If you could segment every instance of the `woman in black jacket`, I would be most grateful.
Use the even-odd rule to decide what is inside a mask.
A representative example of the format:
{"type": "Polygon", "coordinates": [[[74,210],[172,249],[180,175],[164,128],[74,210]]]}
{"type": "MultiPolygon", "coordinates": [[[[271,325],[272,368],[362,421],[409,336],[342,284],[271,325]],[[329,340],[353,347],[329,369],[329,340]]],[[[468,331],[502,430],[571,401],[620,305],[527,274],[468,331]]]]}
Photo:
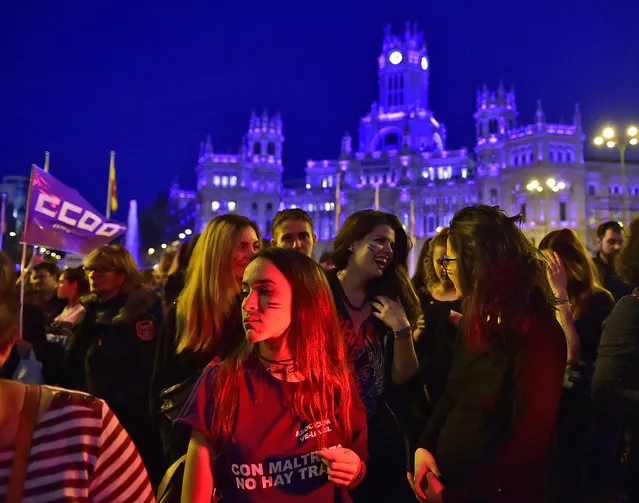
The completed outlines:
{"type": "Polygon", "coordinates": [[[105,400],[130,435],[141,455],[152,480],[157,482],[162,473],[162,466],[157,462],[161,450],[158,437],[149,427],[150,419],[146,405],[158,330],[162,320],[161,304],[155,293],[141,286],[141,275],[131,254],[121,245],[110,245],[93,250],[87,258],[85,267],[90,283],[91,295],[82,299],[85,310],[85,314],[77,332],[70,337],[65,349],[66,355],[61,385],[66,388],[87,392],[105,400]]]}
{"type": "Polygon", "coordinates": [[[415,489],[420,498],[440,489],[434,475],[444,487],[443,498],[446,502],[481,503],[495,502],[524,503],[545,501],[544,486],[552,434],[557,414],[566,359],[566,343],[560,327],[555,318],[552,294],[546,277],[544,261],[516,225],[516,219],[508,217],[497,208],[478,205],[460,210],[451,222],[446,254],[443,259],[448,275],[462,298],[462,346],[455,356],[444,393],[437,405],[419,442],[415,457],[415,489]]]}

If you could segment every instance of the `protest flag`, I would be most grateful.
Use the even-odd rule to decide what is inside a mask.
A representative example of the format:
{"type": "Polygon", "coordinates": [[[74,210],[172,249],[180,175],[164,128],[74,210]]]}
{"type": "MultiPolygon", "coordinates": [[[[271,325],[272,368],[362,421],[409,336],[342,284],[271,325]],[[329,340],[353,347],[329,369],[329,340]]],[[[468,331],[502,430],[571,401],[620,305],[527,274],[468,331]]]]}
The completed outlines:
{"type": "Polygon", "coordinates": [[[47,248],[84,255],[88,254],[94,249],[108,244],[126,231],[126,226],[100,215],[76,190],[65,185],[48,173],[34,165],[32,170],[24,232],[22,238],[23,244],[43,246],[47,248]]]}

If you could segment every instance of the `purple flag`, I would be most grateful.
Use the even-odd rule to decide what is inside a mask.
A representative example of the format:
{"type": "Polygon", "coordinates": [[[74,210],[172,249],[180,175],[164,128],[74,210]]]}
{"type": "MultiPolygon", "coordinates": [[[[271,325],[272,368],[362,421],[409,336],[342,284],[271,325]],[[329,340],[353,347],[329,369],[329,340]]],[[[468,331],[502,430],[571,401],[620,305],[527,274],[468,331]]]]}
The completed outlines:
{"type": "Polygon", "coordinates": [[[63,184],[47,172],[33,165],[32,171],[29,208],[22,242],[31,245],[38,245],[58,250],[85,255],[94,249],[106,245],[126,231],[126,226],[107,219],[101,215],[75,190],[63,184]]]}

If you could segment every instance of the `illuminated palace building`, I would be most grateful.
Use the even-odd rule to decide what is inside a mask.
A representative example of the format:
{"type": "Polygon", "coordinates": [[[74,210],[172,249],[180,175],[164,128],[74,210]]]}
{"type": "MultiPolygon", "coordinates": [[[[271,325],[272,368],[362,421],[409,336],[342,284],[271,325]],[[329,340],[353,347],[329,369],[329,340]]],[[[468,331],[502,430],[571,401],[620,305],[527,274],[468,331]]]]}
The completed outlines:
{"type": "MultiPolygon", "coordinates": [[[[283,123],[281,117],[251,116],[248,130],[238,154],[214,153],[210,138],[202,144],[197,167],[197,194],[174,188],[172,200],[179,207],[177,199],[197,201],[200,228],[216,215],[226,212],[238,212],[256,221],[267,237],[274,213],[283,208],[304,208],[313,218],[321,249],[327,248],[338,227],[350,213],[367,208],[377,208],[396,214],[419,242],[435,233],[439,227],[448,225],[457,209],[479,202],[500,206],[510,214],[522,213],[525,217],[524,232],[537,242],[550,230],[565,227],[574,229],[591,244],[593,229],[603,220],[621,218],[623,187],[619,164],[608,162],[585,162],[580,110],[576,107],[572,124],[548,123],[539,102],[531,125],[519,125],[515,93],[500,86],[496,91],[478,91],[474,116],[476,127],[475,153],[447,148],[445,126],[437,121],[429,105],[429,80],[431,67],[422,33],[407,25],[404,36],[395,36],[387,28],[378,62],[379,96],[367,115],[361,118],[356,150],[349,135],[343,136],[339,158],[307,161],[304,187],[284,188],[282,182],[283,123]]],[[[626,176],[630,192],[624,201],[635,208],[639,200],[639,174],[635,165],[628,167],[626,176]]]]}

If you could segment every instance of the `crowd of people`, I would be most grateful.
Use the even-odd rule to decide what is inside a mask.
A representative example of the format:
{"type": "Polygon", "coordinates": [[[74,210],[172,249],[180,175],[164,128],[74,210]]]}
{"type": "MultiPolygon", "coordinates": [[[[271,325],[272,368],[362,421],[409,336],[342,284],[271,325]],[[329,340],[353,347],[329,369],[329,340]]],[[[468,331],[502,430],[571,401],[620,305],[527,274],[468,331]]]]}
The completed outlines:
{"type": "Polygon", "coordinates": [[[450,223],[422,246],[412,279],[407,265],[413,244],[399,218],[383,211],[363,210],[350,215],[336,234],[332,250],[313,260],[317,240],[310,215],[300,209],[284,209],[273,218],[270,241],[262,239],[257,224],[238,214],[219,215],[175,252],[167,252],[154,272],[143,273],[125,247],[110,244],[88,254],[83,267],[60,270],[44,261],[17,275],[15,265],[0,252],[0,500],[9,502],[84,501],[143,502],[393,502],[510,503],[639,501],[639,292],[639,219],[626,231],[618,222],[604,222],[597,230],[597,253],[593,258],[572,229],[553,230],[536,246],[523,235],[518,220],[495,207],[477,205],[459,210],[450,223]],[[26,291],[22,304],[18,293],[21,280],[26,291]]]}

